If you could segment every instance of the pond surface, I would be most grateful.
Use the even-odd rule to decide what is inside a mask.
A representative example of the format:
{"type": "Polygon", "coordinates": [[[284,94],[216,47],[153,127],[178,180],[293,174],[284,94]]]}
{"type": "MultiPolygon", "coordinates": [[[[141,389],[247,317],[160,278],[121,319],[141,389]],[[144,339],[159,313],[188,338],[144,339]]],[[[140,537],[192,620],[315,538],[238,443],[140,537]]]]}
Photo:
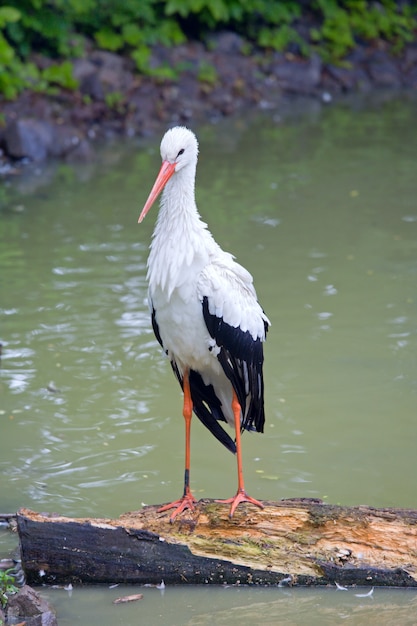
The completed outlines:
{"type": "MultiPolygon", "coordinates": [[[[266,434],[245,434],[242,440],[247,491],[255,498],[318,497],[335,504],[416,507],[417,374],[417,103],[405,97],[374,102],[343,102],[328,108],[296,107],[291,115],[263,114],[196,129],[200,142],[196,203],[218,242],[253,273],[258,296],[272,323],[265,348],[266,434]]],[[[115,516],[146,503],[164,503],[182,494],[184,433],[180,390],[152,332],[146,301],[146,260],[157,207],[138,226],[137,219],[160,165],[159,139],[103,147],[97,164],[60,164],[31,171],[0,191],[0,340],[3,345],[0,373],[0,512],[16,511],[21,506],[73,516],[115,516]]],[[[390,624],[390,617],[400,610],[407,625],[416,611],[416,595],[376,589],[372,597],[357,598],[354,591],[211,589],[144,589],[144,600],[133,606],[112,607],[111,599],[133,590],[95,588],[48,592],[64,623],[135,624],[138,617],[154,624],[254,623],[254,612],[267,624],[339,623],[390,624]]],[[[192,431],[192,488],[198,497],[229,498],[236,490],[235,460],[195,418],[192,431]]]]}

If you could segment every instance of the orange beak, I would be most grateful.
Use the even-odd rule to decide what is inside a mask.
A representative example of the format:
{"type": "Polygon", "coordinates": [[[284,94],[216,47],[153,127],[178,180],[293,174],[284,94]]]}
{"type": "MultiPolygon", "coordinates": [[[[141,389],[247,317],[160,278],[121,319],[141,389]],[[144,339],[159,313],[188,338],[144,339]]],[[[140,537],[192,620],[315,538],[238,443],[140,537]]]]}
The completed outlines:
{"type": "Polygon", "coordinates": [[[138,219],[138,223],[142,222],[149,210],[167,183],[174,173],[176,164],[167,161],[163,161],[162,165],[159,172],[152,189],[146,202],[138,219]]]}

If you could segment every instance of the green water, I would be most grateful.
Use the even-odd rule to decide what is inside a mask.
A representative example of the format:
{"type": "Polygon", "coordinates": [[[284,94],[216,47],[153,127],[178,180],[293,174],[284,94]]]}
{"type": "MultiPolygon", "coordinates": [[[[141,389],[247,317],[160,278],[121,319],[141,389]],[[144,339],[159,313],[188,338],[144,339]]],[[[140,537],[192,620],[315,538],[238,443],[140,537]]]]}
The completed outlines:
{"type": "MultiPolygon", "coordinates": [[[[281,116],[271,113],[195,129],[201,141],[196,193],[199,209],[219,243],[252,272],[260,300],[272,324],[265,349],[266,433],[243,435],[245,480],[248,492],[255,498],[319,497],[335,504],[416,507],[417,431],[417,103],[404,98],[368,104],[353,102],[281,116]]],[[[1,190],[0,239],[0,340],[3,345],[0,374],[0,512],[14,511],[22,506],[74,516],[114,516],[147,503],[166,502],[181,495],[183,472],[183,424],[180,389],[152,333],[146,301],[146,260],[156,209],[139,226],[136,221],[159,167],[159,137],[143,142],[103,146],[96,164],[58,165],[32,171],[1,190]]],[[[235,459],[194,419],[192,431],[192,489],[198,497],[230,497],[236,490],[235,459]]],[[[187,614],[183,590],[151,590],[146,591],[150,607],[163,603],[162,616],[183,609],[175,623],[203,623],[214,598],[236,598],[236,592],[189,590],[200,617],[187,614]]],[[[118,622],[107,612],[103,589],[51,595],[69,623],[84,623],[81,611],[93,611],[88,624],[133,624],[131,616],[118,622]]],[[[276,600],[305,607],[348,601],[343,593],[291,595],[276,600]]],[[[277,606],[273,597],[239,589],[239,602],[277,606]]],[[[135,608],[117,607],[117,616],[144,611],[145,602],[135,608]]],[[[376,608],[375,595],[359,601],[376,608]]],[[[396,601],[405,609],[412,596],[396,601]]]]}
{"type": "Polygon", "coordinates": [[[371,596],[363,597],[369,589],[355,589],[347,591],[337,591],[333,589],[289,589],[213,588],[170,588],[162,592],[156,589],[135,588],[134,592],[143,593],[143,599],[129,604],[113,605],[113,599],[132,593],[132,588],[120,587],[115,589],[95,588],[89,591],[77,589],[71,592],[53,590],[48,593],[48,597],[55,605],[60,607],[60,626],[76,624],[109,624],[121,626],[134,626],[138,624],[148,624],[154,626],[227,626],[233,625],[250,626],[261,624],[268,626],[332,626],[344,624],[351,626],[416,626],[417,597],[414,591],[396,591],[379,588],[375,589],[371,596]]]}

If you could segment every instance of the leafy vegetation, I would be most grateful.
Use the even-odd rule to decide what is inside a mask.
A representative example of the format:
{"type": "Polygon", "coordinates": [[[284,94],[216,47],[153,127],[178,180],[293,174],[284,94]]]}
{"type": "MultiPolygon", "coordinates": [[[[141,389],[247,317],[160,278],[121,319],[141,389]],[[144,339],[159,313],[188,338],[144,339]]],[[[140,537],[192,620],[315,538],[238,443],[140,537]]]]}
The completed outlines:
{"type": "Polygon", "coordinates": [[[10,574],[10,570],[0,570],[0,603],[3,608],[7,603],[9,595],[12,595],[18,591],[17,587],[14,584],[14,576],[10,574]]]}
{"type": "Polygon", "coordinates": [[[409,4],[396,2],[392,0],[382,0],[378,2],[368,2],[364,0],[346,0],[340,3],[334,0],[316,0],[315,4],[322,15],[322,23],[321,28],[311,29],[310,34],[312,41],[318,43],[320,53],[326,59],[340,59],[354,47],[356,38],[367,40],[374,40],[380,38],[390,41],[396,51],[400,51],[405,44],[413,40],[417,25],[416,14],[417,6],[414,2],[409,4]]]}
{"type": "MultiPolygon", "coordinates": [[[[214,31],[228,28],[244,36],[250,44],[279,51],[289,50],[307,56],[316,50],[325,60],[339,61],[354,47],[357,38],[370,41],[380,38],[387,40],[397,51],[414,38],[417,24],[417,0],[397,2],[390,0],[314,0],[310,3],[291,0],[142,0],[11,0],[4,0],[0,10],[0,92],[7,98],[13,98],[26,88],[43,91],[52,91],[57,88],[74,89],[77,85],[72,75],[71,59],[84,54],[91,41],[100,48],[130,55],[141,73],[167,78],[176,78],[176,69],[169,67],[152,68],[149,63],[151,47],[156,44],[168,46],[179,44],[191,38],[203,40],[214,31]],[[42,69],[36,61],[36,54],[45,57],[51,61],[42,69]]],[[[212,80],[216,77],[203,68],[204,80],[212,80]]]]}

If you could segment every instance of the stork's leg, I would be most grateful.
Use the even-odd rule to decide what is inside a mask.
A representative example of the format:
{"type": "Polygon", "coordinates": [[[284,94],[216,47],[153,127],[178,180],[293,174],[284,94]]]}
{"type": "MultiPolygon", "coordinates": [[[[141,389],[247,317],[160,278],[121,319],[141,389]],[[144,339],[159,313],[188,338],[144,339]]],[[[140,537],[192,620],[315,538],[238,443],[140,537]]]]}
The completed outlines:
{"type": "Polygon", "coordinates": [[[229,516],[232,517],[238,505],[242,502],[249,502],[263,509],[263,504],[259,501],[247,495],[245,489],[244,484],[242,460],[241,447],[241,408],[235,392],[233,389],[232,409],[234,416],[235,427],[236,445],[238,480],[238,489],[236,494],[234,497],[224,500],[218,500],[218,502],[226,503],[230,503],[231,505],[229,516]]]}
{"type": "Polygon", "coordinates": [[[157,512],[162,512],[174,508],[175,509],[170,518],[171,523],[174,521],[177,515],[186,509],[193,509],[194,505],[197,501],[192,494],[190,488],[190,432],[193,406],[190,389],[189,380],[189,374],[187,370],[183,377],[183,390],[184,394],[183,407],[183,414],[185,421],[185,462],[184,485],[184,492],[182,498],[161,507],[157,512]]]}

